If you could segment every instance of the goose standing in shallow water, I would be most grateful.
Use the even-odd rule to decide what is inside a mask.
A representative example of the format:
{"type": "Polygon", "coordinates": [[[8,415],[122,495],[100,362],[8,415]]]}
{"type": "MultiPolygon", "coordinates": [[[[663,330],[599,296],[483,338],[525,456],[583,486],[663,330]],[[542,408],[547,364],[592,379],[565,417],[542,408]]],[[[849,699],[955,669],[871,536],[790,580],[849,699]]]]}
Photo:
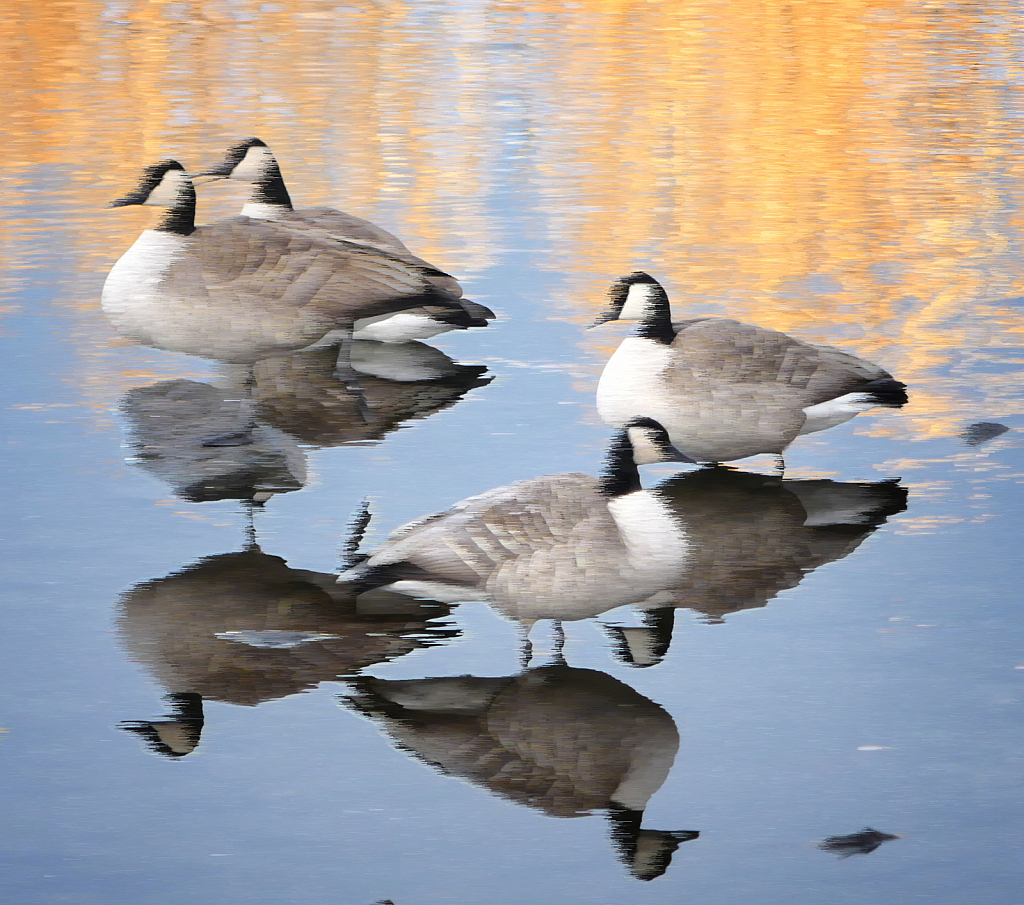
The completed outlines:
{"type": "MultiPolygon", "coordinates": [[[[196,176],[206,179],[233,179],[252,184],[252,194],[240,213],[245,216],[290,225],[295,224],[321,230],[330,237],[383,250],[408,263],[424,268],[431,283],[444,292],[460,298],[463,290],[456,280],[413,254],[397,237],[369,221],[328,207],[317,207],[295,211],[276,159],[270,149],[259,138],[249,138],[234,145],[226,151],[223,162],[196,176]]],[[[355,325],[355,338],[393,343],[425,339],[451,330],[485,326],[495,315],[489,308],[464,299],[461,308],[425,308],[358,319],[355,325]]]]}
{"type": "Polygon", "coordinates": [[[636,419],[615,436],[602,478],[576,473],[548,475],[500,487],[466,499],[449,509],[398,528],[379,550],[340,576],[339,580],[450,602],[482,600],[490,603],[505,617],[518,623],[525,634],[524,659],[529,657],[528,633],[537,620],[575,620],[591,617],[621,605],[642,600],[678,581],[689,560],[688,540],[682,526],[659,496],[642,488],[636,465],[672,461],[676,456],[662,427],[649,420],[636,419]]]}
{"type": "Polygon", "coordinates": [[[298,223],[278,224],[244,217],[229,218],[204,227],[195,228],[195,194],[192,181],[178,162],[167,160],[146,168],[138,189],[109,206],[152,205],[166,209],[156,228],[146,229],[111,269],[103,288],[102,309],[119,332],[150,346],[231,362],[249,364],[262,359],[348,340],[355,320],[424,306],[463,311],[462,300],[431,282],[431,272],[379,249],[337,239],[298,223]]]}
{"type": "Polygon", "coordinates": [[[775,331],[729,319],[705,317],[672,323],[668,297],[661,285],[646,273],[636,272],[613,283],[610,309],[597,323],[620,319],[640,320],[639,328],[622,342],[605,367],[597,389],[597,409],[604,423],[619,428],[635,417],[649,417],[664,425],[683,462],[725,462],[765,453],[779,456],[797,436],[834,427],[875,406],[898,408],[907,402],[905,386],[880,367],[832,347],[807,343],[775,331]]]}

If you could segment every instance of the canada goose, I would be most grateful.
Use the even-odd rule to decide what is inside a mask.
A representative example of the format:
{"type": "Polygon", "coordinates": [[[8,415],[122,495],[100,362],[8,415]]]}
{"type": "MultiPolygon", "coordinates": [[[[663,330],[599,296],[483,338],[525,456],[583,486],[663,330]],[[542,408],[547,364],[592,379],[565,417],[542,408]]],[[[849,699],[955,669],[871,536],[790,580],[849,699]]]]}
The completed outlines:
{"type": "Polygon", "coordinates": [[[237,216],[195,228],[195,191],[191,180],[178,162],[166,160],[147,168],[137,190],[115,201],[109,206],[152,205],[166,209],[156,227],[145,231],[111,269],[103,286],[102,308],[117,330],[125,335],[151,346],[230,362],[250,364],[261,359],[349,339],[353,321],[426,305],[432,308],[463,311],[461,300],[430,282],[430,272],[376,248],[332,238],[300,223],[283,224],[237,216]]]}
{"type": "Polygon", "coordinates": [[[597,409],[604,423],[620,428],[633,417],[650,417],[662,423],[685,461],[725,462],[768,452],[779,457],[797,436],[833,427],[874,406],[899,407],[907,402],[905,386],[880,367],[829,346],[809,344],[775,331],[722,318],[700,318],[672,323],[668,297],[661,285],[646,273],[636,272],[615,282],[610,292],[611,308],[597,323],[619,319],[641,320],[639,328],[622,342],[605,367],[597,389],[597,409]]]}
{"type": "Polygon", "coordinates": [[[450,608],[380,591],[352,593],[353,588],[337,585],[336,575],[291,568],[284,559],[263,552],[252,543],[245,550],[206,557],[167,576],[142,582],[121,594],[116,624],[123,648],[171,694],[196,694],[205,699],[249,706],[308,690],[320,683],[443,641],[458,634],[457,629],[427,621],[447,614],[450,608]]]}
{"type": "Polygon", "coordinates": [[[721,623],[729,613],[765,606],[783,591],[795,587],[815,569],[847,557],[889,517],[907,509],[907,489],[892,481],[844,483],[827,480],[781,480],[776,477],[717,466],[683,473],[661,483],[653,490],[683,526],[690,544],[687,568],[674,583],[649,599],[633,605],[642,615],[642,625],[605,626],[615,642],[617,659],[634,666],[649,666],[661,661],[670,647],[675,609],[691,609],[709,623],[721,623]]]}
{"type": "MultiPolygon", "coordinates": [[[[258,219],[314,227],[332,237],[381,249],[408,263],[416,265],[428,272],[428,279],[441,291],[460,297],[463,290],[456,280],[413,254],[397,237],[369,221],[331,208],[321,207],[294,210],[277,161],[270,149],[259,138],[249,138],[230,147],[219,164],[197,175],[197,179],[233,179],[252,184],[252,194],[241,210],[242,215],[258,219]]],[[[424,339],[450,330],[485,326],[495,315],[489,308],[465,299],[461,308],[408,310],[397,313],[363,318],[355,321],[354,338],[392,343],[424,339]]]]}
{"type": "Polygon", "coordinates": [[[252,401],[233,397],[213,385],[179,378],[133,389],[124,396],[120,407],[128,422],[128,439],[135,452],[132,462],[172,486],[177,495],[193,503],[229,499],[263,503],[273,495],[301,489],[307,480],[305,454],[294,439],[276,427],[255,421],[252,401]]]}
{"type": "Polygon", "coordinates": [[[556,817],[579,817],[604,809],[610,822],[612,839],[625,866],[636,879],[651,880],[663,874],[680,843],[699,837],[696,831],[641,830],[643,811],[669,774],[679,747],[679,733],[671,716],[659,705],[604,672],[555,665],[530,669],[508,678],[468,676],[399,680],[360,677],[350,682],[356,693],[340,701],[375,722],[401,750],[414,754],[442,773],[482,786],[492,794],[556,817]]]}
{"type": "Polygon", "coordinates": [[[526,637],[536,620],[584,619],[623,604],[638,601],[675,582],[688,562],[688,543],[683,528],[654,493],[642,489],[636,465],[672,460],[674,455],[663,427],[648,419],[636,419],[614,436],[602,478],[576,473],[548,475],[503,486],[462,501],[446,511],[416,521],[396,530],[384,545],[362,563],[342,573],[339,579],[450,602],[486,600],[507,618],[520,624],[526,637]]]}

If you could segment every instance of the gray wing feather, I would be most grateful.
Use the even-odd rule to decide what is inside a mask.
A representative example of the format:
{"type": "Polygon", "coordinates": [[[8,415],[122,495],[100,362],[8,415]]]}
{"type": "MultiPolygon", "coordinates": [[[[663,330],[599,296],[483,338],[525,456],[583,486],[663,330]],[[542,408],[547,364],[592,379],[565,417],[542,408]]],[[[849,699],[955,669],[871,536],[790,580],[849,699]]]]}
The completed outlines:
{"type": "Polygon", "coordinates": [[[790,389],[804,406],[814,405],[857,390],[865,383],[891,375],[879,367],[833,347],[810,344],[778,332],[728,319],[714,318],[683,322],[672,347],[682,353],[676,364],[678,379],[732,385],[769,384],[774,395],[782,388],[790,389]]]}

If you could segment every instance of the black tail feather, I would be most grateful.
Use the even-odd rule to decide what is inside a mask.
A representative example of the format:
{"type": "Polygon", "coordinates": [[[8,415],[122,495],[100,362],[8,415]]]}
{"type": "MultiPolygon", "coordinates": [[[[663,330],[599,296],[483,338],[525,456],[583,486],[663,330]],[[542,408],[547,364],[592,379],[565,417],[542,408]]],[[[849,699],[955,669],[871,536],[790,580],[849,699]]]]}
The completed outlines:
{"type": "Polygon", "coordinates": [[[890,407],[901,407],[909,401],[905,384],[890,377],[878,379],[870,382],[861,387],[860,391],[868,394],[876,405],[890,407]]]}

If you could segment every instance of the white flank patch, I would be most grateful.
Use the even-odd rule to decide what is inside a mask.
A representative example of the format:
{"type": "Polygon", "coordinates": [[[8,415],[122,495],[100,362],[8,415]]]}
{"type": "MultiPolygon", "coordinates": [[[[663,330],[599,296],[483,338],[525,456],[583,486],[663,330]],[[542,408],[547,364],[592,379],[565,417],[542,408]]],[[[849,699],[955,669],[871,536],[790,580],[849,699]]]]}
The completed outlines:
{"type": "Polygon", "coordinates": [[[445,603],[457,603],[478,601],[483,602],[491,602],[491,598],[484,590],[463,585],[447,584],[441,582],[425,580],[401,580],[385,586],[386,590],[413,598],[430,600],[445,603]]]}
{"type": "Polygon", "coordinates": [[[426,339],[454,328],[450,325],[433,319],[424,315],[399,312],[355,320],[353,338],[363,340],[391,343],[398,343],[426,339]]]}
{"type": "Polygon", "coordinates": [[[799,433],[802,435],[827,429],[849,421],[858,414],[878,405],[868,393],[848,393],[842,396],[804,409],[806,421],[799,433]]]}

